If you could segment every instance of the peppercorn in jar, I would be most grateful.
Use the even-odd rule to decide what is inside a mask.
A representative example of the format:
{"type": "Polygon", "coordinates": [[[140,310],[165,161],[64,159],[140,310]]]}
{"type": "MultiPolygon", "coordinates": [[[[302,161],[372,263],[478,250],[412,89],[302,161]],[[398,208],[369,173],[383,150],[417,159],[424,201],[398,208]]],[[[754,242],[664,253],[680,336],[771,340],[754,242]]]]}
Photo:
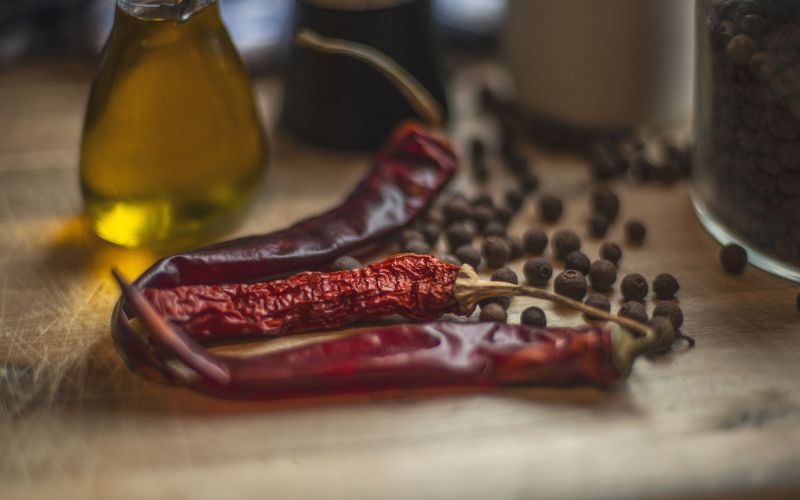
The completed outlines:
{"type": "Polygon", "coordinates": [[[782,276],[800,281],[800,0],[699,0],[697,4],[697,44],[695,136],[696,141],[693,201],[700,218],[711,233],[723,243],[738,242],[747,248],[753,264],[782,276]]]}

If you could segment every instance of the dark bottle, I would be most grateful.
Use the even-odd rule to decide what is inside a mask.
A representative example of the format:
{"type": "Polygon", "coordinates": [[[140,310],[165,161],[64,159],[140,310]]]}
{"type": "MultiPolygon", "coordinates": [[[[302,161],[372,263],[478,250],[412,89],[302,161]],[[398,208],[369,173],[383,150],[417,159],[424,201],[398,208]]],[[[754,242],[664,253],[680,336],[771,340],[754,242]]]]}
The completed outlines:
{"type": "MultiPolygon", "coordinates": [[[[327,147],[357,150],[371,150],[380,145],[400,121],[418,116],[396,86],[372,66],[343,55],[323,53],[294,45],[286,79],[286,90],[282,120],[285,127],[302,139],[327,147]]],[[[370,1],[324,0],[299,0],[297,6],[297,31],[311,29],[324,36],[356,42],[377,49],[392,59],[421,83],[446,112],[446,101],[439,47],[432,18],[430,0],[374,0],[370,1]]]]}

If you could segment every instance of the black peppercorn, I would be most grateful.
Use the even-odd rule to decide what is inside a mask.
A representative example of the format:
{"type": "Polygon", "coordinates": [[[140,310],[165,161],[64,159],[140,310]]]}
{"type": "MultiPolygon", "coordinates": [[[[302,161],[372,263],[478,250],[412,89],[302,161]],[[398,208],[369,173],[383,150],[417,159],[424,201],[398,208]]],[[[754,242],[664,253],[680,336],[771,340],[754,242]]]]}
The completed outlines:
{"type": "Polygon", "coordinates": [[[543,328],[547,326],[547,320],[545,312],[540,307],[532,306],[527,308],[521,313],[520,320],[521,324],[531,326],[543,328]]]}
{"type": "Polygon", "coordinates": [[[577,271],[573,270],[565,270],[557,275],[554,282],[554,290],[557,294],[565,296],[574,300],[579,301],[586,295],[588,287],[584,275],[577,271]]]}
{"type": "Polygon", "coordinates": [[[518,284],[518,279],[517,275],[511,268],[507,267],[500,267],[492,273],[491,278],[490,276],[491,281],[496,281],[510,283],[514,284],[518,284]]]}
{"type": "Polygon", "coordinates": [[[541,287],[546,286],[552,275],[553,269],[550,263],[545,259],[541,257],[534,257],[525,262],[523,269],[523,273],[530,284],[534,286],[541,287]]]}
{"type": "Polygon", "coordinates": [[[407,243],[404,247],[404,251],[410,253],[419,254],[423,255],[432,253],[432,247],[423,240],[412,240],[407,243]]]}
{"type": "Polygon", "coordinates": [[[680,287],[678,282],[675,277],[667,273],[661,273],[653,280],[653,289],[657,297],[662,300],[668,300],[674,298],[680,287]]]}
{"type": "Polygon", "coordinates": [[[516,260],[524,255],[524,251],[522,241],[519,237],[511,235],[506,237],[506,242],[508,243],[510,250],[510,255],[509,260],[516,260]]]}
{"type": "Polygon", "coordinates": [[[747,264],[748,260],[747,251],[741,246],[737,244],[728,244],[721,249],[719,257],[723,267],[728,273],[735,274],[741,273],[747,264]]]}
{"type": "Polygon", "coordinates": [[[363,264],[358,260],[351,256],[343,256],[336,259],[331,266],[331,271],[339,271],[354,270],[363,267],[363,264]]]}
{"type": "Polygon", "coordinates": [[[499,304],[492,302],[481,308],[480,315],[480,321],[503,323],[507,322],[507,314],[505,309],[499,304]]]}
{"type": "Polygon", "coordinates": [[[616,268],[613,263],[604,259],[595,261],[591,264],[588,275],[593,290],[600,292],[607,292],[611,289],[617,278],[616,268]]]}
{"type": "Polygon", "coordinates": [[[631,220],[626,223],[625,228],[625,232],[627,240],[631,243],[637,244],[641,244],[643,242],[646,235],[646,227],[640,221],[636,220],[631,220]]]}
{"type": "Polygon", "coordinates": [[[643,301],[647,295],[649,290],[649,286],[647,280],[640,274],[634,273],[625,276],[621,283],[621,289],[623,296],[626,301],[643,301]]]}
{"type": "Polygon", "coordinates": [[[426,222],[421,225],[419,230],[422,235],[427,243],[433,247],[438,239],[441,232],[441,228],[439,225],[432,222],[426,222]]]}
{"type": "Polygon", "coordinates": [[[513,188],[509,189],[505,192],[505,201],[507,206],[514,212],[519,211],[522,206],[524,202],[524,193],[517,189],[513,188]]]}
{"type": "Polygon", "coordinates": [[[551,223],[557,222],[560,218],[563,212],[563,203],[560,198],[550,195],[542,195],[539,200],[539,211],[541,219],[546,222],[551,223]]]}
{"type": "Polygon", "coordinates": [[[495,268],[504,266],[510,256],[510,247],[504,238],[494,236],[490,236],[485,239],[483,246],[483,254],[488,265],[495,268]]]}
{"type": "Polygon", "coordinates": [[[454,223],[447,228],[445,235],[450,249],[453,250],[457,249],[462,246],[471,243],[473,238],[473,233],[467,225],[462,223],[454,223]]]}
{"type": "Polygon", "coordinates": [[[592,207],[595,213],[605,216],[608,221],[614,221],[619,213],[620,203],[618,196],[610,188],[602,187],[593,191],[591,199],[592,207]]]}
{"type": "Polygon", "coordinates": [[[489,237],[493,236],[498,237],[504,237],[508,234],[506,228],[500,221],[492,221],[485,226],[483,230],[483,234],[485,237],[489,237]]]}
{"type": "Polygon", "coordinates": [[[582,252],[580,250],[571,252],[566,256],[564,268],[570,270],[576,270],[585,276],[588,274],[591,264],[589,258],[582,252]]]}
{"type": "Polygon", "coordinates": [[[581,246],[581,240],[575,232],[568,230],[560,230],[554,234],[552,242],[552,249],[556,258],[563,261],[570,252],[580,250],[581,246]]]}
{"type": "Polygon", "coordinates": [[[588,227],[590,235],[595,238],[601,238],[605,237],[609,227],[609,221],[604,215],[598,214],[594,214],[590,216],[588,227]]]}
{"type": "MultiPolygon", "coordinates": [[[[606,312],[610,312],[611,307],[610,302],[607,297],[601,294],[595,293],[591,293],[587,298],[584,303],[589,306],[598,309],[602,310],[606,312]]],[[[587,319],[591,319],[596,320],[601,318],[588,314],[586,314],[587,319]]]]}
{"type": "Polygon", "coordinates": [[[455,251],[455,255],[462,263],[467,264],[471,266],[477,270],[480,264],[481,260],[480,252],[476,248],[471,245],[467,244],[460,247],[455,251]]]}
{"type": "Polygon", "coordinates": [[[616,266],[622,258],[622,251],[618,244],[611,242],[604,242],[600,248],[600,256],[604,259],[610,262],[616,266]]]}
{"type": "Polygon", "coordinates": [[[646,324],[648,320],[647,312],[644,304],[634,301],[630,301],[623,304],[618,311],[618,316],[624,317],[641,323],[646,324]]]}
{"type": "Polygon", "coordinates": [[[666,301],[658,303],[655,307],[652,314],[653,317],[664,317],[668,319],[676,330],[680,328],[683,323],[683,314],[680,308],[677,304],[666,301]]]}
{"type": "Polygon", "coordinates": [[[548,238],[544,230],[538,227],[534,227],[525,231],[522,242],[524,250],[527,254],[538,255],[542,253],[546,247],[548,242],[548,238]]]}

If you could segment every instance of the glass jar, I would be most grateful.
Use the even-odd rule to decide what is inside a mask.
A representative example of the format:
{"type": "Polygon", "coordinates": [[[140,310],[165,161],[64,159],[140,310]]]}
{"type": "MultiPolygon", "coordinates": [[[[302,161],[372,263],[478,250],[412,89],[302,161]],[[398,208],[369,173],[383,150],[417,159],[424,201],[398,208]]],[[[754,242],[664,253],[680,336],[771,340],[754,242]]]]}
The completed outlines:
{"type": "Polygon", "coordinates": [[[783,277],[800,282],[800,0],[697,0],[697,36],[695,142],[693,201],[700,219],[712,235],[722,243],[735,242],[747,247],[752,264],[783,277]]]}
{"type": "Polygon", "coordinates": [[[215,0],[117,0],[115,21],[94,80],[87,107],[81,147],[80,179],[87,212],[93,231],[103,239],[122,245],[167,248],[187,247],[202,242],[229,228],[255,191],[264,170],[266,154],[265,138],[255,104],[250,79],[226,31],[215,0]]]}

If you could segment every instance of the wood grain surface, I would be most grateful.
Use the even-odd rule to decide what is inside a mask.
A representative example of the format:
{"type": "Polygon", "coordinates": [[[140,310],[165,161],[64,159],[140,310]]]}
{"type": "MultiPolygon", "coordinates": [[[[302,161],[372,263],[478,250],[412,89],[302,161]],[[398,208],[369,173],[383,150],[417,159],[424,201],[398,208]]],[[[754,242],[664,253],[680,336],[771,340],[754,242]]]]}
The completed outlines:
{"type": "MultiPolygon", "coordinates": [[[[61,62],[28,66],[0,72],[0,485],[1,498],[442,498],[527,498],[798,497],[800,490],[800,320],[795,305],[798,286],[749,267],[741,277],[723,274],[717,261],[718,246],[699,225],[692,211],[687,184],[672,188],[617,186],[623,201],[622,218],[639,217],[649,225],[648,242],[641,248],[626,248],[621,273],[640,272],[650,279],[663,270],[674,273],[681,282],[680,303],[686,317],[684,331],[697,339],[695,350],[680,349],[659,361],[639,360],[627,384],[610,391],[587,389],[519,389],[485,392],[413,392],[272,402],[228,402],[146,382],[129,373],[118,358],[109,335],[109,317],[117,292],[108,272],[112,265],[135,277],[157,257],[154,253],[113,248],[88,234],[83,221],[77,171],[78,140],[91,71],[83,66],[61,62]]],[[[266,182],[245,222],[226,237],[271,230],[335,204],[368,169],[369,156],[336,154],[304,146],[274,132],[281,91],[277,82],[267,78],[256,85],[272,137],[273,156],[266,182]]],[[[567,197],[566,225],[585,235],[588,180],[580,159],[528,151],[542,175],[544,190],[567,197]]],[[[456,114],[452,134],[460,143],[473,133],[492,138],[493,127],[479,116],[472,102],[476,85],[497,75],[491,65],[476,63],[459,68],[452,83],[456,114]]],[[[546,306],[551,324],[579,324],[581,316],[546,306]]],[[[537,219],[530,201],[512,229],[519,234],[537,219]]],[[[508,181],[495,164],[491,188],[499,193],[508,181]]],[[[510,311],[511,322],[533,301],[515,298],[510,311]]],[[[599,242],[586,239],[584,249],[594,259],[599,242]]],[[[622,240],[619,223],[608,238],[622,240]]],[[[463,176],[456,183],[475,192],[463,176]]]]}

